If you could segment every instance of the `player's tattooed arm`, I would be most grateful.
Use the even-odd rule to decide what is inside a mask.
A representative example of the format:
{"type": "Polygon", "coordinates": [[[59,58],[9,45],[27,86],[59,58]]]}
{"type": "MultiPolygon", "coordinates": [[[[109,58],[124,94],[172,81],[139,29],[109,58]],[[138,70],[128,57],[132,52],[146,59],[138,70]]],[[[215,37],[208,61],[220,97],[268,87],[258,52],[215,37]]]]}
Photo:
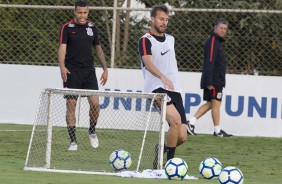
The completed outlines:
{"type": "Polygon", "coordinates": [[[100,78],[100,83],[101,85],[105,85],[107,81],[108,77],[108,73],[107,66],[104,53],[102,49],[101,45],[96,45],[95,48],[96,55],[100,64],[103,69],[103,72],[100,78]]]}
{"type": "Polygon", "coordinates": [[[95,48],[95,52],[99,62],[104,71],[107,70],[107,66],[104,53],[102,49],[101,45],[96,45],[95,48]]]}

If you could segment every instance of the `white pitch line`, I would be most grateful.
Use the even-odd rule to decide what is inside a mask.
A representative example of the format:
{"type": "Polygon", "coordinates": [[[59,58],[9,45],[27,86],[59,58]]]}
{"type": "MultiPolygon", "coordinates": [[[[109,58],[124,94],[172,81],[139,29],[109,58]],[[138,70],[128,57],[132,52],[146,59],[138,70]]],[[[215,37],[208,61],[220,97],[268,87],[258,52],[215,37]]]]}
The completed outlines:
{"type": "Polygon", "coordinates": [[[33,130],[0,130],[0,132],[31,132],[33,130]]]}

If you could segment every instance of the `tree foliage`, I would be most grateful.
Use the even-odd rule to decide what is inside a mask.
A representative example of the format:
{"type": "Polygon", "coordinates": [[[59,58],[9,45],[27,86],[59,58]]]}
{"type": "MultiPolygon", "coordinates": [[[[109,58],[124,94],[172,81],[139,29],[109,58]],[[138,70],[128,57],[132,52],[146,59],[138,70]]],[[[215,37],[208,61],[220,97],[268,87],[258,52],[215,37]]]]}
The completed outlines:
{"type": "MultiPolygon", "coordinates": [[[[203,57],[203,45],[209,34],[212,29],[212,25],[213,21],[220,17],[226,18],[229,22],[229,33],[225,44],[227,58],[229,63],[228,67],[230,73],[244,73],[251,74],[255,70],[259,70],[260,74],[269,75],[282,75],[282,33],[282,29],[281,14],[273,13],[242,13],[214,12],[212,13],[202,12],[176,11],[171,17],[169,23],[169,28],[168,32],[172,33],[176,38],[177,42],[176,49],[178,60],[180,70],[187,71],[200,71],[203,57]]],[[[262,1],[250,0],[241,1],[225,0],[169,0],[171,1],[156,0],[152,1],[148,0],[138,0],[146,5],[146,7],[150,7],[155,4],[160,4],[166,2],[171,6],[175,8],[190,8],[225,9],[254,9],[269,10],[282,9],[282,0],[266,0],[262,1]]]]}
{"type": "MultiPolygon", "coordinates": [[[[225,44],[226,55],[229,63],[228,67],[230,73],[252,73],[252,69],[258,69],[262,75],[278,75],[282,76],[282,13],[234,13],[225,11],[219,12],[174,11],[171,14],[169,23],[168,32],[175,36],[176,40],[176,49],[179,68],[182,71],[201,71],[201,67],[203,58],[203,45],[213,27],[212,26],[213,21],[220,17],[226,18],[229,22],[229,32],[225,44]]],[[[57,65],[57,51],[59,44],[59,35],[62,24],[73,18],[73,9],[46,9],[42,8],[38,9],[26,8],[0,8],[0,17],[1,21],[0,34],[0,63],[6,63],[51,65],[57,65]]],[[[137,44],[138,40],[143,34],[149,30],[150,21],[146,16],[140,19],[139,12],[134,12],[123,10],[117,10],[117,23],[115,48],[116,50],[115,67],[128,68],[140,68],[137,44]]],[[[239,1],[227,0],[135,0],[149,8],[156,4],[161,4],[165,3],[174,8],[233,9],[241,9],[282,10],[282,0],[243,0],[239,1]]],[[[111,50],[113,14],[113,10],[91,10],[89,17],[97,26],[108,64],[110,64],[111,50]]],[[[76,0],[0,0],[0,4],[50,5],[73,6],[76,0]]],[[[89,6],[97,6],[112,7],[114,0],[100,0],[98,1],[89,1],[89,6]]],[[[127,5],[125,0],[118,0],[118,6],[127,5]]]]}

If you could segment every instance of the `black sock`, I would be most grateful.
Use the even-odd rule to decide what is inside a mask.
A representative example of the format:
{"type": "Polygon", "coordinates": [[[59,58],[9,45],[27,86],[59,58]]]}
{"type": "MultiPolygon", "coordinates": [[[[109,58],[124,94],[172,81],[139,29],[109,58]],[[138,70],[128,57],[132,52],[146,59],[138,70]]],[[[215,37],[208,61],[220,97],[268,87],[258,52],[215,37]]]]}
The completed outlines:
{"type": "Polygon", "coordinates": [[[167,147],[167,161],[171,159],[172,158],[174,158],[176,147],[167,147]]]}
{"type": "Polygon", "coordinates": [[[76,135],[76,127],[74,126],[72,127],[68,127],[68,132],[71,142],[77,142],[76,135]]]}
{"type": "Polygon", "coordinates": [[[90,125],[89,128],[88,133],[91,134],[95,133],[95,129],[97,122],[90,121],[90,125]]]}
{"type": "Polygon", "coordinates": [[[164,145],[164,153],[168,152],[167,151],[167,147],[165,143],[164,145]]]}

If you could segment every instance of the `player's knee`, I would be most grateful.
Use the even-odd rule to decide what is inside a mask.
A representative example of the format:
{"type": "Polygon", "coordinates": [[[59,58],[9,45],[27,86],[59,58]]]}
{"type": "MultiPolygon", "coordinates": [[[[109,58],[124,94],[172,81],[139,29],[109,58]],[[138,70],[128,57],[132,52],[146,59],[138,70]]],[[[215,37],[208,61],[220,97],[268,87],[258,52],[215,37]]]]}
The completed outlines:
{"type": "Polygon", "coordinates": [[[177,129],[178,131],[181,127],[181,123],[180,125],[179,121],[171,121],[170,124],[170,128],[177,129]]]}
{"type": "Polygon", "coordinates": [[[202,106],[208,109],[211,109],[212,107],[212,105],[211,101],[209,101],[207,102],[202,106]]]}
{"type": "Polygon", "coordinates": [[[97,112],[99,112],[99,105],[97,104],[91,104],[90,107],[90,111],[97,112]]]}
{"type": "Polygon", "coordinates": [[[182,128],[181,127],[181,123],[182,125],[180,116],[172,116],[174,117],[170,117],[168,120],[168,121],[170,125],[170,127],[178,129],[182,128]]]}
{"type": "Polygon", "coordinates": [[[178,135],[178,145],[180,145],[186,142],[187,138],[187,133],[186,124],[182,124],[181,127],[181,128],[178,135]]]}
{"type": "Polygon", "coordinates": [[[183,136],[185,135],[181,136],[178,138],[178,145],[180,145],[186,142],[187,138],[187,136],[183,136]]]}
{"type": "Polygon", "coordinates": [[[76,108],[76,106],[74,105],[68,105],[67,108],[67,114],[69,114],[69,116],[75,114],[76,108]]]}

